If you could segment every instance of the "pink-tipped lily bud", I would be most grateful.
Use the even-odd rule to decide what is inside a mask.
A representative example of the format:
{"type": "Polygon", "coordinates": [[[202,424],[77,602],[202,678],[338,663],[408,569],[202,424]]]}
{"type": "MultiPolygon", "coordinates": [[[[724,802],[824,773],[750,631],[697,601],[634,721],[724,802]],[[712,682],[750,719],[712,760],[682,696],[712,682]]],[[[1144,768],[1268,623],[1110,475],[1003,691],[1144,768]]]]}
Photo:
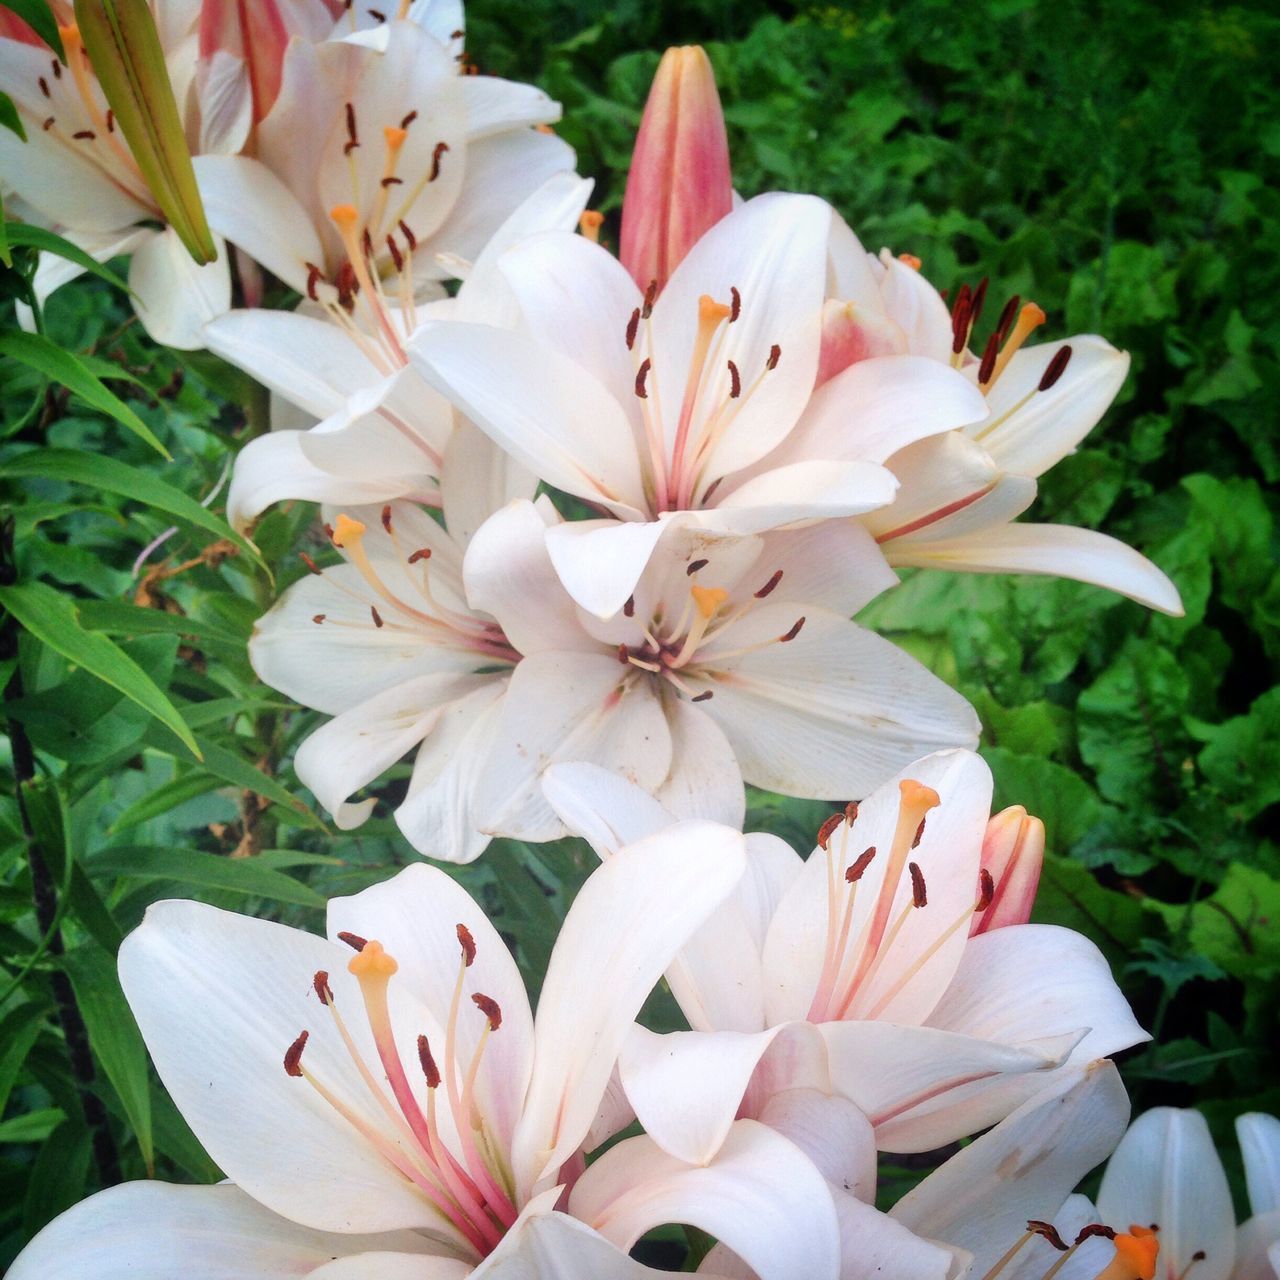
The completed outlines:
{"type": "Polygon", "coordinates": [[[907,353],[907,336],[900,326],[883,312],[876,312],[864,305],[830,299],[824,303],[821,347],[815,389],[853,364],[872,357],[907,353]]]}
{"type": "Polygon", "coordinates": [[[732,210],[733,193],[726,130],[711,63],[701,46],[668,48],[662,59],[649,94],[635,146],[622,207],[620,259],[642,290],[656,281],[659,290],[699,238],[732,210]]]}
{"type": "Polygon", "coordinates": [[[1045,846],[1045,828],[1041,820],[1028,814],[1022,806],[1012,806],[991,817],[987,826],[981,853],[981,883],[979,893],[979,908],[975,913],[970,931],[971,936],[1001,927],[1028,923],[1031,914],[1042,869],[1045,846]]]}

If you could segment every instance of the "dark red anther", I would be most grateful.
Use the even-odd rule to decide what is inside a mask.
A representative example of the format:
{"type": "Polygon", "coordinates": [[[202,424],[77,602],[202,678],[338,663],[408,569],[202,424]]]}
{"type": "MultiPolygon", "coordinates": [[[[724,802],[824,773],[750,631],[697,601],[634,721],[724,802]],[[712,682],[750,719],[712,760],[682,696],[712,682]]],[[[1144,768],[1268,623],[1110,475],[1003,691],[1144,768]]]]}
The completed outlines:
{"type": "Polygon", "coordinates": [[[635,602],[634,595],[629,596],[623,607],[623,612],[625,617],[630,618],[634,616],[635,610],[635,602]]]}
{"type": "Polygon", "coordinates": [[[398,227],[401,233],[404,237],[410,253],[416,250],[417,243],[416,238],[405,221],[402,219],[398,221],[398,227]]]}
{"type": "Polygon", "coordinates": [[[1095,1223],[1084,1226],[1077,1235],[1075,1243],[1079,1244],[1085,1240],[1095,1237],[1103,1237],[1109,1240],[1114,1240],[1116,1232],[1110,1227],[1101,1223],[1095,1223]]]}
{"type": "Polygon", "coordinates": [[[989,281],[987,277],[983,277],[972,296],[969,317],[970,328],[976,327],[981,314],[987,293],[989,281]]]}
{"type": "Polygon", "coordinates": [[[114,111],[109,107],[106,113],[105,120],[108,132],[113,134],[115,130],[115,122],[114,111]]]}
{"type": "Polygon", "coordinates": [[[629,665],[630,659],[630,651],[627,645],[623,643],[619,643],[617,647],[617,653],[618,661],[624,665],[629,665]]]}
{"type": "Polygon", "coordinates": [[[309,298],[314,301],[318,301],[318,294],[316,288],[319,281],[323,279],[323,273],[319,267],[311,263],[307,263],[308,274],[306,286],[306,291],[309,298]]]}
{"type": "Polygon", "coordinates": [[[380,181],[380,185],[384,188],[388,188],[395,185],[403,185],[403,179],[397,176],[391,175],[383,177],[380,181]]]}
{"type": "Polygon", "coordinates": [[[357,132],[355,111],[352,103],[348,101],[345,105],[345,115],[348,140],[345,144],[343,150],[344,156],[349,155],[351,151],[360,145],[357,132]]]}
{"type": "Polygon", "coordinates": [[[978,382],[980,387],[986,386],[991,380],[1000,348],[1000,342],[998,333],[992,333],[987,342],[978,371],[978,382]]]}
{"type": "Polygon", "coordinates": [[[801,615],[788,631],[777,639],[782,643],[786,643],[792,641],[800,632],[806,620],[805,616],[801,615]]]}
{"type": "Polygon", "coordinates": [[[327,971],[320,970],[316,972],[313,978],[313,989],[323,1005],[328,1006],[332,999],[332,993],[329,983],[329,976],[327,971]]]}
{"type": "Polygon", "coordinates": [[[857,883],[862,877],[874,859],[877,851],[875,846],[870,846],[852,863],[845,873],[845,880],[851,884],[857,883]]]}
{"type": "Polygon", "coordinates": [[[651,366],[651,361],[647,356],[642,362],[638,370],[635,381],[635,394],[642,399],[647,399],[647,392],[645,384],[649,370],[651,366]]]}
{"type": "Polygon", "coordinates": [[[381,511],[381,522],[385,530],[388,534],[392,534],[392,509],[390,504],[385,504],[381,511]]]}
{"type": "Polygon", "coordinates": [[[775,590],[782,578],[784,571],[781,569],[777,569],[763,586],[753,593],[755,598],[760,599],[764,599],[775,590]]]}
{"type": "Polygon", "coordinates": [[[384,12],[371,8],[370,7],[367,11],[370,17],[372,17],[376,22],[383,23],[386,21],[386,16],[384,12]]]}
{"type": "Polygon", "coordinates": [[[641,316],[640,309],[636,307],[633,311],[627,325],[625,337],[628,350],[633,349],[637,334],[641,316]]]}
{"type": "Polygon", "coordinates": [[[338,939],[350,947],[357,952],[361,952],[367,944],[367,940],[361,936],[350,932],[342,931],[337,934],[338,939]]]}
{"type": "Polygon", "coordinates": [[[42,123],[42,129],[47,132],[48,130],[52,128],[56,121],[55,116],[49,116],[42,123]]]}
{"type": "Polygon", "coordinates": [[[440,1072],[430,1049],[428,1040],[425,1035],[419,1035],[417,1039],[417,1045],[419,1061],[426,1080],[427,1088],[432,1089],[439,1087],[441,1080],[440,1072]]]}
{"type": "Polygon", "coordinates": [[[411,124],[415,121],[418,116],[418,112],[416,109],[411,111],[401,120],[399,128],[407,130],[411,124]]]}
{"type": "Polygon", "coordinates": [[[922,839],[925,830],[926,822],[926,818],[922,817],[919,823],[914,836],[911,847],[913,850],[918,847],[922,839]]]}
{"type": "Polygon", "coordinates": [[[404,268],[404,259],[392,235],[388,234],[385,238],[385,241],[397,272],[402,272],[404,268]]]}
{"type": "Polygon", "coordinates": [[[686,572],[687,576],[692,576],[698,572],[708,564],[708,560],[704,558],[700,558],[689,562],[686,568],[686,572]]]}
{"type": "Polygon", "coordinates": [[[925,880],[918,864],[914,862],[909,862],[908,867],[912,888],[913,906],[921,909],[927,905],[927,897],[925,880]]]}
{"type": "Polygon", "coordinates": [[[954,330],[956,318],[962,307],[966,308],[971,305],[972,297],[972,291],[968,283],[962,283],[957,291],[956,298],[952,306],[952,317],[954,330]]]}
{"type": "Polygon", "coordinates": [[[52,73],[55,79],[61,79],[62,75],[62,70],[60,62],[56,58],[51,60],[51,65],[52,73]]]}
{"type": "Polygon", "coordinates": [[[779,344],[773,344],[770,349],[770,353],[765,365],[766,370],[771,371],[776,368],[779,362],[781,354],[781,348],[779,344]]]}
{"type": "Polygon", "coordinates": [[[1046,368],[1037,388],[1041,392],[1049,390],[1060,378],[1065,370],[1072,356],[1072,346],[1064,345],[1054,355],[1046,368]]]}
{"type": "Polygon", "coordinates": [[[996,326],[995,333],[998,343],[1003,343],[1009,329],[1013,323],[1019,311],[1021,299],[1019,295],[1014,295],[1007,302],[1001,313],[996,326]]]}
{"type": "Polygon", "coordinates": [[[51,98],[51,92],[47,83],[44,77],[38,77],[38,84],[43,95],[47,98],[51,98]]]}
{"type": "Polygon", "coordinates": [[[1040,1236],[1056,1249],[1065,1252],[1068,1247],[1053,1224],[1045,1221],[1037,1220],[1027,1220],[1027,1231],[1040,1236]]]}
{"type": "Polygon", "coordinates": [[[322,572],[311,557],[306,552],[299,552],[299,556],[309,571],[314,574],[321,576],[322,572]]]}
{"type": "Polygon", "coordinates": [[[651,315],[658,288],[658,284],[656,280],[652,280],[649,284],[645,291],[641,315],[641,319],[648,319],[651,315]]]}
{"type": "Polygon", "coordinates": [[[430,559],[432,555],[431,548],[421,548],[411,553],[407,558],[407,563],[411,564],[430,559]]]}
{"type": "Polygon", "coordinates": [[[499,1004],[492,998],[481,993],[473,993],[471,997],[472,1001],[488,1019],[490,1030],[495,1031],[501,1026],[502,1016],[499,1004]]]}
{"type": "Polygon", "coordinates": [[[310,1034],[305,1029],[289,1047],[283,1059],[284,1069],[289,1076],[299,1078],[304,1075],[300,1064],[303,1051],[310,1034]]]}
{"type": "Polygon", "coordinates": [[[959,356],[964,350],[968,339],[969,329],[969,301],[967,297],[957,303],[953,316],[953,334],[952,353],[959,356]]]}
{"type": "Polygon", "coordinates": [[[371,261],[374,257],[372,240],[371,235],[367,227],[363,230],[361,243],[365,258],[371,261]]]}
{"type": "Polygon", "coordinates": [[[730,377],[730,398],[735,399],[739,397],[741,392],[741,380],[739,371],[734,361],[728,359],[727,366],[730,377]]]}
{"type": "Polygon", "coordinates": [[[1205,1250],[1198,1250],[1192,1254],[1191,1261],[1196,1262],[1204,1260],[1207,1256],[1205,1250]]]}
{"type": "Polygon", "coordinates": [[[741,294],[736,286],[730,286],[731,302],[731,306],[729,320],[730,324],[734,323],[739,317],[741,308],[741,294]]]}
{"type": "Polygon", "coordinates": [[[322,624],[326,619],[326,615],[323,613],[318,613],[312,616],[312,622],[317,625],[322,624]]]}
{"type": "Polygon", "coordinates": [[[348,261],[344,261],[338,269],[335,279],[335,286],[338,291],[340,304],[347,310],[352,309],[355,295],[359,292],[359,282],[352,264],[348,261]]]}
{"type": "Polygon", "coordinates": [[[96,133],[91,130],[79,130],[72,134],[73,138],[77,140],[96,140],[96,133]]]}
{"type": "Polygon", "coordinates": [[[440,171],[441,163],[441,159],[444,153],[448,152],[450,148],[447,142],[442,140],[437,142],[433,150],[432,157],[432,163],[428,181],[433,182],[438,178],[440,171]]]}
{"type": "Polygon", "coordinates": [[[714,694],[712,690],[706,690],[690,699],[695,703],[707,701],[713,698],[714,694]]]}
{"type": "Polygon", "coordinates": [[[841,811],[831,814],[822,824],[817,835],[817,844],[824,852],[828,850],[831,836],[844,820],[844,815],[841,811]]]}
{"type": "Polygon", "coordinates": [[[335,537],[335,531],[333,526],[328,522],[324,522],[322,526],[324,532],[327,538],[336,546],[335,537]]]}
{"type": "Polygon", "coordinates": [[[989,908],[994,898],[995,887],[993,878],[989,870],[981,867],[979,875],[979,898],[974,910],[978,912],[984,912],[989,908]]]}
{"type": "Polygon", "coordinates": [[[372,620],[376,628],[381,629],[384,625],[384,621],[376,607],[371,605],[370,612],[372,620]]]}
{"type": "Polygon", "coordinates": [[[855,801],[851,801],[845,807],[845,813],[846,821],[851,824],[857,819],[859,811],[859,804],[855,801]]]}
{"type": "Polygon", "coordinates": [[[456,927],[456,934],[463,956],[465,967],[470,967],[474,962],[476,955],[476,946],[473,936],[465,924],[459,923],[456,927]]]}
{"type": "Polygon", "coordinates": [[[719,476],[710,484],[702,496],[702,504],[704,507],[710,502],[712,495],[722,482],[725,476],[719,476]]]}

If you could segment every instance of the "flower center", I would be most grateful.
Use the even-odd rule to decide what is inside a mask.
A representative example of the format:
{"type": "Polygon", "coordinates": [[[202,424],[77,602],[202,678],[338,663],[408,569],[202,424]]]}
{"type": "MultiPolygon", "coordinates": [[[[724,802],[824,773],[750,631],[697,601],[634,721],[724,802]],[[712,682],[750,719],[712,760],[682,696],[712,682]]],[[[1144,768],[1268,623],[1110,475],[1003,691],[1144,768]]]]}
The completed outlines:
{"type": "MultiPolygon", "coordinates": [[[[980,1280],[996,1280],[1003,1275],[1030,1241],[1039,1236],[1061,1253],[1040,1279],[1054,1280],[1086,1241],[1101,1237],[1111,1241],[1115,1252],[1110,1260],[1092,1280],[1153,1280],[1159,1249],[1156,1227],[1131,1226],[1128,1233],[1120,1233],[1103,1224],[1089,1224],[1080,1231],[1071,1245],[1067,1244],[1051,1223],[1033,1220],[1027,1222],[1027,1230],[980,1280]]],[[[1192,1270],[1206,1255],[1199,1251],[1174,1280],[1187,1280],[1192,1270]]]]}
{"type": "Polygon", "coordinates": [[[509,1174],[475,1100],[476,1078],[489,1036],[501,1027],[501,1009],[491,997],[476,991],[469,997],[487,1020],[468,1063],[462,1063],[458,1027],[466,974],[476,955],[475,942],[464,924],[456,925],[461,957],[446,1026],[441,1069],[424,1034],[417,1037],[418,1063],[426,1089],[426,1108],[421,1105],[395,1042],[387,1001],[388,986],[400,966],[378,941],[343,933],[339,937],[358,952],[347,967],[359,984],[365,1014],[382,1070],[381,1080],[362,1055],[337,1005],[326,971],[315,973],[312,987],[331,1016],[340,1039],[354,1063],[375,1110],[371,1117],[367,1105],[342,1098],[302,1063],[309,1032],[304,1030],[288,1048],[283,1061],[287,1075],[304,1080],[463,1236],[482,1257],[488,1255],[517,1217],[509,1174]],[[442,1085],[455,1139],[451,1144],[441,1132],[437,1098],[442,1085]]]}
{"type": "Polygon", "coordinates": [[[624,335],[635,369],[635,393],[639,399],[647,452],[644,483],[654,514],[706,506],[719,478],[708,475],[708,464],[713,451],[742,408],[755,394],[767,373],[776,368],[781,356],[781,346],[774,344],[762,368],[745,388],[737,363],[723,355],[729,331],[741,314],[742,301],[737,287],[731,288],[729,304],[703,294],[698,301],[698,324],[684,379],[683,393],[669,452],[659,382],[669,373],[654,366],[651,318],[656,282],[647,289],[642,307],[635,308],[624,335]]]}

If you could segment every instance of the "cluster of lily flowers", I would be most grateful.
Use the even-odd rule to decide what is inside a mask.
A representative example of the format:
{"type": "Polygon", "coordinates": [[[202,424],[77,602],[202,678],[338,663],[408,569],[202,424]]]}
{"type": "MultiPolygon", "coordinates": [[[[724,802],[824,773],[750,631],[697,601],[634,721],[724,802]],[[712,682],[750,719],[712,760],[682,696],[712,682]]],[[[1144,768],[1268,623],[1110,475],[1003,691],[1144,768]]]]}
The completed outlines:
{"type": "MultiPolygon", "coordinates": [[[[1111,1056],[1146,1039],[1093,943],[1068,929],[1029,923],[1044,847],[1044,827],[1019,807],[995,813],[973,708],[925,667],[850,619],[909,567],[1066,575],[1177,614],[1178,591],[1151,562],[1096,531],[1021,521],[1042,474],[1078,446],[1122,387],[1128,358],[1095,334],[1034,344],[1044,311],[1017,298],[988,305],[986,280],[946,301],[910,254],[870,254],[829,204],[803,193],[737,198],[711,65],[696,47],[667,52],[636,141],[615,257],[570,149],[550,131],[560,108],[537,89],[474,73],[454,0],[414,0],[386,12],[340,0],[156,0],[153,14],[216,257],[196,263],[115,121],[67,5],[56,0],[67,63],[0,10],[0,82],[26,123],[26,143],[0,129],[0,169],[11,203],[103,261],[127,253],[137,315],[160,343],[209,349],[271,388],[274,427],[236,458],[227,512],[242,530],[278,501],[321,502],[324,535],[303,556],[308,572],[257,625],[249,655],[263,681],[329,718],[297,749],[295,771],[344,830],[363,823],[378,799],[352,799],[410,752],[416,757],[395,821],[417,852],[452,863],[473,861],[494,836],[585,839],[601,860],[567,912],[533,1011],[515,960],[483,910],[448,873],[424,863],[329,907],[326,938],[184,900],[157,903],[120,950],[120,979],[164,1085],[229,1182],[200,1188],[141,1181],[103,1191],[54,1220],[16,1262],[11,1277],[311,1276],[323,1280],[657,1276],[628,1254],[654,1227],[684,1223],[713,1238],[699,1273],[766,1280],[1188,1280],[1280,1276],[1280,1122],[1256,1115],[1239,1122],[1255,1216],[1237,1234],[1225,1178],[1198,1114],[1157,1110],[1135,1123],[1111,1056]],[[745,784],[811,800],[858,796],[823,824],[809,857],[744,827],[745,784]],[[877,1208],[877,1153],[929,1153],[978,1134],[887,1210],[877,1208]],[[635,1020],[664,977],[691,1030],[657,1035],[635,1020]],[[1072,1190],[1113,1151],[1095,1206],[1072,1190]]],[[[42,299],[76,270],[48,257],[35,281],[42,299]]]]}

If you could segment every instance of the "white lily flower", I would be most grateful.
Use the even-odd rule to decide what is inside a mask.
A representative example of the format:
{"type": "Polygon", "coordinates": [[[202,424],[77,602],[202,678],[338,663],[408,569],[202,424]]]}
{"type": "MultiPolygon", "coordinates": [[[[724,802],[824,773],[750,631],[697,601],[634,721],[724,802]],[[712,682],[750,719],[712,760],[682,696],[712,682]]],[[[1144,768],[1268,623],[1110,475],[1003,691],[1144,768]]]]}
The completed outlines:
{"type": "Polygon", "coordinates": [[[639,784],[685,816],[714,816],[740,826],[744,810],[743,780],[792,795],[827,796],[862,792],[925,746],[974,742],[978,725],[966,701],[902,652],[847,619],[892,578],[863,530],[836,522],[743,539],[685,529],[666,542],[618,617],[604,624],[572,601],[554,571],[545,542],[549,504],[517,500],[490,517],[465,544],[407,503],[333,514],[334,541],[349,563],[298,583],[258,625],[249,654],[265,682],[336,718],[303,743],[294,765],[343,826],[364,820],[372,801],[347,806],[346,799],[421,741],[413,778],[397,819],[415,847],[432,856],[463,860],[478,855],[488,833],[538,840],[553,839],[565,829],[541,793],[540,774],[555,760],[589,760],[639,784]]]}
{"type": "Polygon", "coordinates": [[[428,326],[414,339],[409,353],[422,375],[525,466],[550,484],[591,504],[610,518],[566,523],[547,534],[552,561],[572,597],[601,619],[614,616],[633,591],[660,540],[673,528],[748,535],[809,520],[866,512],[891,502],[897,481],[882,466],[888,441],[906,442],[975,422],[986,415],[985,399],[961,375],[917,357],[868,362],[846,380],[844,398],[820,411],[811,402],[819,355],[831,208],[813,196],[769,195],[750,201],[711,228],[677,267],[659,296],[641,291],[613,255],[582,237],[551,233],[527,239],[503,256],[499,264],[519,302],[527,334],[451,322],[428,326]],[[782,467],[754,467],[785,440],[798,433],[809,443],[782,467]]]}
{"type": "MultiPolygon", "coordinates": [[[[959,371],[985,396],[990,414],[954,432],[902,443],[887,463],[901,486],[893,502],[863,517],[891,564],[966,571],[1052,574],[1101,585],[1175,617],[1183,612],[1177,589],[1157,566],[1118,540],[1088,529],[1014,521],[1034,502],[1037,478],[1073,451],[1098,422],[1126,380],[1130,358],[1096,335],[1086,334],[1040,345],[1024,345],[1046,316],[1037,305],[1010,299],[980,354],[968,348],[986,297],[986,281],[975,291],[962,287],[950,309],[920,272],[918,259],[867,255],[851,230],[837,219],[831,239],[833,290],[824,310],[824,337],[816,403],[841,394],[842,379],[864,362],[907,353],[959,371]]],[[[802,441],[785,441],[772,464],[785,464],[802,441]]]]}
{"type": "MultiPolygon", "coordinates": [[[[712,1154],[735,1116],[758,1116],[776,1094],[804,1087],[852,1101],[869,1119],[881,1151],[927,1151],[989,1126],[1084,1063],[1146,1039],[1095,946],[1079,934],[1056,926],[1020,924],[970,935],[971,922],[988,908],[996,890],[981,861],[992,790],[990,771],[977,755],[952,750],[919,760],[823,827],[819,846],[805,863],[774,836],[748,836],[749,873],[735,896],[698,933],[666,976],[693,1030],[658,1036],[637,1026],[623,1050],[620,1081],[646,1130],[671,1153],[693,1160],[712,1154]]],[[[568,829],[586,837],[601,856],[639,836],[659,832],[671,819],[652,798],[587,764],[549,769],[543,787],[568,829]]]]}
{"type": "Polygon", "coordinates": [[[329,1280],[441,1277],[649,1276],[625,1254],[642,1233],[668,1220],[701,1226],[775,1280],[794,1274],[835,1277],[839,1244],[835,1211],[821,1176],[801,1152],[771,1129],[747,1120],[736,1128],[721,1160],[696,1167],[652,1160],[626,1142],[584,1173],[581,1155],[627,1027],[672,955],[731,889],[744,868],[740,835],[705,823],[689,823],[671,840],[639,842],[590,877],[571,906],[553,950],[535,1019],[514,960],[479,906],[445,873],[421,864],[353,897],[331,901],[326,938],[181,900],[156,904],[120,950],[120,979],[160,1075],[185,1118],[235,1186],[202,1188],[123,1187],[104,1193],[54,1223],[19,1259],[14,1276],[47,1276],[71,1258],[83,1274],[167,1277],[182,1249],[196,1249],[182,1273],[222,1277],[234,1263],[255,1275],[311,1274],[329,1280]],[[581,1192],[590,1214],[556,1211],[568,1183],[581,1192]]]}
{"type": "Polygon", "coordinates": [[[468,535],[484,517],[513,496],[532,496],[537,482],[472,428],[464,452],[449,452],[457,411],[408,367],[403,352],[416,327],[430,317],[453,316],[501,324],[515,323],[514,300],[492,263],[507,247],[531,232],[575,225],[591,191],[591,182],[563,172],[547,180],[510,215],[469,268],[456,297],[419,305],[409,295],[394,303],[378,292],[365,296],[353,314],[331,310],[330,316],[258,309],[233,310],[204,327],[203,340],[210,350],[254,376],[292,409],[320,422],[309,430],[275,430],[250,442],[236,457],[228,503],[228,517],[239,529],[247,526],[271,503],[289,498],[338,503],[372,503],[407,497],[439,507],[439,482],[447,453],[450,457],[449,528],[468,535]],[[480,470],[495,499],[479,516],[458,510],[475,493],[480,470]]]}
{"type": "Polygon", "coordinates": [[[1155,1227],[1159,1244],[1156,1280],[1273,1280],[1280,1275],[1280,1119],[1260,1113],[1242,1115],[1236,1120],[1252,1216],[1237,1229],[1229,1185],[1206,1122],[1198,1111],[1163,1107],[1147,1111],[1132,1124],[1108,1164],[1098,1196],[1098,1213],[1114,1226],[1131,1221],[1155,1227]]]}
{"type": "Polygon", "coordinates": [[[433,35],[412,21],[390,21],[369,40],[364,32],[318,44],[294,39],[285,51],[279,97],[257,130],[254,156],[208,155],[196,158],[196,172],[210,226],[336,319],[355,329],[354,312],[392,353],[400,349],[400,336],[381,321],[389,295],[408,311],[419,298],[443,295],[439,282],[450,274],[440,254],[472,259],[512,211],[551,175],[572,168],[573,152],[562,141],[531,127],[559,118],[559,107],[539,90],[487,77],[460,76],[457,62],[433,35]]]}
{"type": "MultiPolygon", "coordinates": [[[[231,282],[223,246],[216,261],[198,267],[171,228],[155,229],[165,219],[108,107],[81,40],[69,2],[54,3],[67,58],[65,67],[34,34],[27,38],[13,18],[0,25],[0,90],[11,97],[28,136],[25,143],[7,129],[0,129],[0,169],[4,183],[49,227],[102,263],[123,253],[132,255],[128,281],[139,317],[155,340],[176,347],[198,347],[200,326],[231,306],[231,282]]],[[[188,86],[194,73],[198,8],[193,2],[162,7],[157,25],[166,63],[180,109],[188,102],[188,86]]],[[[78,266],[56,255],[43,254],[33,284],[38,301],[82,272],[78,266]]]]}

